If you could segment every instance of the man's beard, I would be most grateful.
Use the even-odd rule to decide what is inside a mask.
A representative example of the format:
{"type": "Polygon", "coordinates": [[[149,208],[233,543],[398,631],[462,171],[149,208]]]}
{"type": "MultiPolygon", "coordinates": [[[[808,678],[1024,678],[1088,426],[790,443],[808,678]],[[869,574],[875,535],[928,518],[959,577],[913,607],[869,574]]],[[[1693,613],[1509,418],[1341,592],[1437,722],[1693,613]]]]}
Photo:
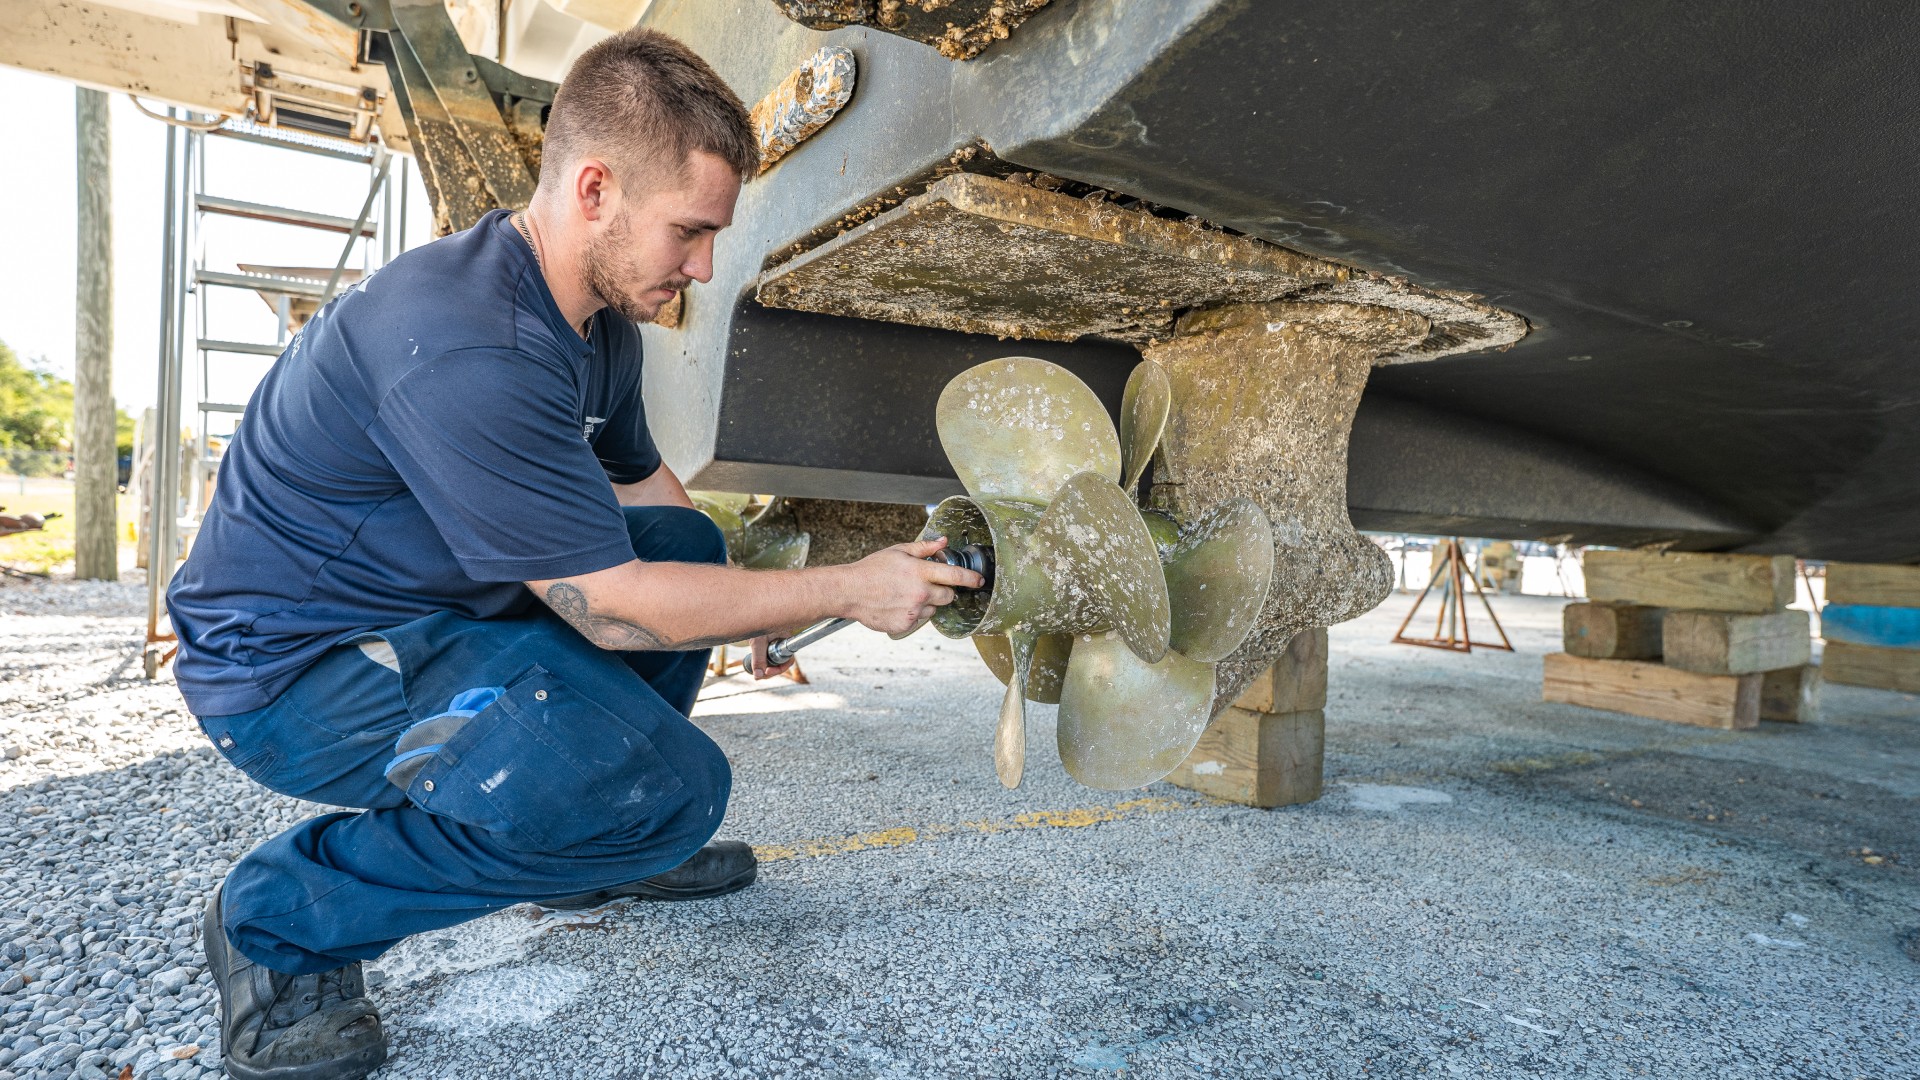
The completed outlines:
{"type": "MultiPolygon", "coordinates": [[[[630,222],[624,209],[608,230],[590,238],[583,255],[582,274],[588,290],[609,308],[632,322],[650,322],[666,302],[645,303],[627,292],[624,283],[639,280],[640,274],[630,253],[630,222]]],[[[691,283],[687,278],[676,278],[650,287],[671,289],[678,292],[691,283]]]]}

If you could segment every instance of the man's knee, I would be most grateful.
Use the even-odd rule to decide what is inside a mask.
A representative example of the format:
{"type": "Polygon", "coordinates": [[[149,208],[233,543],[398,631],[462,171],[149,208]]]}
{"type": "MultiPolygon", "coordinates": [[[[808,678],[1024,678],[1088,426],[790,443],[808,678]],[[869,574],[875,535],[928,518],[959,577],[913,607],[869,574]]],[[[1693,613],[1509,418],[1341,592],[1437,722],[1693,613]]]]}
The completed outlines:
{"type": "Polygon", "coordinates": [[[674,506],[623,507],[636,556],[645,561],[725,564],[727,557],[724,534],[712,520],[698,510],[674,506]]]}
{"type": "Polygon", "coordinates": [[[603,834],[596,841],[596,845],[627,849],[669,865],[678,865],[708,842],[717,831],[725,814],[731,791],[731,767],[721,749],[695,728],[696,737],[678,741],[667,754],[682,785],[671,811],[603,834]]]}
{"type": "Polygon", "coordinates": [[[497,836],[503,846],[529,852],[559,852],[612,834],[639,835],[671,826],[694,803],[723,807],[731,776],[716,745],[665,701],[649,693],[618,656],[594,650],[589,656],[547,649],[541,665],[503,686],[475,687],[456,695],[442,712],[408,729],[395,744],[396,755],[386,767],[387,779],[421,809],[497,836]]]}

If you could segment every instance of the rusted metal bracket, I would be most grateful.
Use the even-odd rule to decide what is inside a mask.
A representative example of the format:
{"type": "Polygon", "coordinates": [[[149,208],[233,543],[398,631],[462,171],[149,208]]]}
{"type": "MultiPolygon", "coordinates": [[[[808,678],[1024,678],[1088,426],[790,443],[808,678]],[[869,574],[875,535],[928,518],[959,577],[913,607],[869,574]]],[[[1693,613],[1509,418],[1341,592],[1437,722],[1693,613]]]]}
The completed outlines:
{"type": "Polygon", "coordinates": [[[486,212],[497,207],[523,209],[531,199],[538,171],[544,106],[551,103],[556,84],[523,76],[465,50],[444,5],[437,0],[308,0],[315,9],[363,33],[362,60],[385,64],[435,213],[436,231],[442,235],[470,227],[486,212]]]}
{"type": "Polygon", "coordinates": [[[777,8],[789,18],[812,29],[830,30],[852,25],[867,26],[936,47],[944,57],[954,60],[968,60],[996,41],[1005,39],[1025,20],[1049,4],[1050,0],[773,0],[777,8]]]}
{"type": "Polygon", "coordinates": [[[457,133],[460,142],[478,166],[482,178],[499,206],[522,209],[531,201],[535,180],[506,125],[499,107],[482,80],[479,68],[460,40],[441,0],[392,0],[395,27],[427,75],[428,84],[457,133]]]}

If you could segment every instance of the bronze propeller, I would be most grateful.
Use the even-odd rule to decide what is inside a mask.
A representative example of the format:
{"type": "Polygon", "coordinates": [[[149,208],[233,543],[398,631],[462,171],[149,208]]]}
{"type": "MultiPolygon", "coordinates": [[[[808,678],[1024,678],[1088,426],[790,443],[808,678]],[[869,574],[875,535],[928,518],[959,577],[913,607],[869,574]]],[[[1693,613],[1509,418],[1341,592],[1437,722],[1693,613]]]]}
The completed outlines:
{"type": "Polygon", "coordinates": [[[992,590],[964,596],[934,616],[935,628],[950,637],[973,636],[984,660],[1008,686],[995,736],[995,769],[1004,786],[1018,786],[1025,759],[1024,701],[1059,702],[1058,745],[1067,772],[1087,785],[1115,790],[1149,784],[1179,765],[1206,727],[1213,693],[1213,664],[1244,640],[1266,596],[1272,568],[1270,526],[1257,506],[1243,499],[1186,528],[1159,514],[1143,514],[1126,488],[1137,484],[1160,440],[1172,401],[1168,380],[1157,364],[1142,362],[1128,383],[1118,432],[1095,394],[1070,371],[1046,361],[1013,356],[974,367],[949,382],[935,410],[940,440],[969,495],[947,499],[936,508],[923,535],[992,546],[997,566],[992,590]]]}

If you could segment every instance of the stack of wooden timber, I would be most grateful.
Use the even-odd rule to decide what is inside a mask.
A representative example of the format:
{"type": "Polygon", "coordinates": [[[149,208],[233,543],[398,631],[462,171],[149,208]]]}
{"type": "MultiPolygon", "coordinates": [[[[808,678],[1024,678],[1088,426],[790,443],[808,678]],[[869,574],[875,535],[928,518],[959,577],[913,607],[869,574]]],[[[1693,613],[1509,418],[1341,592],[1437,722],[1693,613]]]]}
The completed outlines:
{"type": "Polygon", "coordinates": [[[1828,563],[1826,605],[1822,611],[1822,635],[1826,642],[1823,663],[1827,680],[1836,683],[1920,693],[1920,566],[1828,563]]]}
{"type": "Polygon", "coordinates": [[[1727,729],[1752,729],[1761,720],[1807,722],[1817,718],[1821,672],[1811,662],[1810,614],[1786,608],[1795,596],[1796,561],[1791,556],[1589,551],[1584,561],[1589,602],[1570,604],[1564,612],[1564,652],[1545,657],[1543,699],[1680,723],[1727,729]]]}
{"type": "Polygon", "coordinates": [[[1478,573],[1482,587],[1491,592],[1516,595],[1522,592],[1523,565],[1522,558],[1511,542],[1500,541],[1483,544],[1478,555],[1478,573]]]}
{"type": "Polygon", "coordinates": [[[1184,763],[1166,778],[1176,785],[1232,802],[1261,807],[1272,807],[1310,802],[1322,795],[1328,644],[1327,629],[1320,628],[1297,634],[1286,652],[1213,722],[1184,763]]]}

